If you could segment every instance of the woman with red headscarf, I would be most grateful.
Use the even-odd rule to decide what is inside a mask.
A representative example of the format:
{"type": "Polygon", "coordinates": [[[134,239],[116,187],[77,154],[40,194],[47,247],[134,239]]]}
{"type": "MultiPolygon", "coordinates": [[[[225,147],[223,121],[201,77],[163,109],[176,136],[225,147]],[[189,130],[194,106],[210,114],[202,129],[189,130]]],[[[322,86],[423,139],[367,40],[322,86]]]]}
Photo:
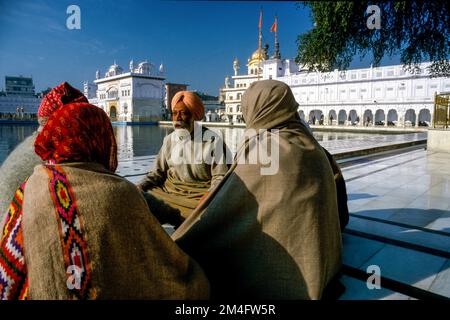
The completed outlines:
{"type": "Polygon", "coordinates": [[[117,148],[110,120],[103,110],[86,102],[70,104],[53,112],[35,141],[35,152],[47,163],[35,167],[33,174],[18,189],[10,206],[0,242],[0,299],[188,299],[209,298],[209,283],[200,267],[175,245],[149,210],[144,198],[132,183],[114,173],[117,166],[117,148]]]}
{"type": "Polygon", "coordinates": [[[43,162],[34,152],[34,144],[37,134],[43,127],[51,114],[56,110],[63,107],[67,104],[75,102],[88,102],[87,98],[78,90],[65,81],[51,90],[43,99],[38,110],[38,118],[39,126],[38,130],[25,139],[22,143],[17,146],[5,160],[0,168],[0,230],[2,225],[1,220],[8,210],[10,201],[19,185],[27,177],[31,175],[35,166],[43,162]]]}

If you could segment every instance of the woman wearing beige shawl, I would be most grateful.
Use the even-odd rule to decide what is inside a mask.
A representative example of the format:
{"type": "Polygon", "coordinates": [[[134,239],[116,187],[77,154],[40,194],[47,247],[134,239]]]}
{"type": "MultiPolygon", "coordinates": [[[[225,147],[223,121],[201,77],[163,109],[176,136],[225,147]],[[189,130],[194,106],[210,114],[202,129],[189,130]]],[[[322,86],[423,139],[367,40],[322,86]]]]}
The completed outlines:
{"type": "MultiPolygon", "coordinates": [[[[172,236],[183,250],[196,259],[205,271],[210,281],[212,298],[301,299],[322,299],[326,287],[339,271],[341,263],[341,237],[335,187],[332,170],[323,150],[305,126],[301,125],[297,110],[298,105],[289,87],[280,81],[265,80],[253,83],[243,96],[242,103],[243,116],[248,129],[278,129],[278,133],[268,133],[269,144],[279,142],[279,171],[271,175],[260,175],[263,165],[234,163],[228,174],[172,236]]],[[[250,134],[239,150],[235,159],[239,159],[244,152],[251,153],[257,144],[258,136],[250,134]]]]}
{"type": "Polygon", "coordinates": [[[207,299],[209,295],[209,283],[200,267],[172,241],[149,210],[143,196],[133,184],[114,173],[117,166],[117,148],[111,124],[107,115],[102,109],[84,102],[70,104],[52,114],[35,140],[35,151],[47,164],[35,166],[33,174],[16,192],[10,207],[0,241],[0,299],[207,299]]]}

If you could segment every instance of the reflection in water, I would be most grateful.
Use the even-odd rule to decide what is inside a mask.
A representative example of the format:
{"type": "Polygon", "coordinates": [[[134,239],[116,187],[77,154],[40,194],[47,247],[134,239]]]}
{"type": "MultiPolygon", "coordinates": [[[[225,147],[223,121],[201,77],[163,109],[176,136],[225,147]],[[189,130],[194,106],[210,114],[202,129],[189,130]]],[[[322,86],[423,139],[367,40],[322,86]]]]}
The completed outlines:
{"type": "MultiPolygon", "coordinates": [[[[159,151],[162,145],[164,137],[173,131],[172,126],[151,126],[147,125],[139,126],[127,126],[119,125],[114,127],[114,130],[118,146],[119,160],[125,160],[140,156],[152,155],[156,155],[159,151]]],[[[333,149],[340,144],[345,143],[357,142],[362,143],[370,141],[393,141],[405,139],[406,134],[380,134],[358,133],[328,132],[314,132],[314,136],[327,148],[333,149]]],[[[7,156],[15,147],[35,130],[37,129],[37,125],[0,125],[0,163],[2,163],[7,156]]],[[[225,128],[211,127],[212,130],[221,134],[233,154],[234,154],[240,141],[243,136],[244,128],[225,128]]],[[[415,133],[407,135],[413,137],[419,135],[426,135],[426,133],[415,133]]]]}
{"type": "Polygon", "coordinates": [[[10,152],[21,142],[27,137],[31,135],[37,128],[37,125],[0,125],[0,165],[10,152]]]}
{"type": "MultiPolygon", "coordinates": [[[[138,156],[154,155],[158,153],[162,145],[164,137],[169,134],[174,130],[172,126],[114,126],[114,130],[117,141],[119,153],[119,160],[128,160],[138,156]]],[[[219,128],[213,127],[212,130],[222,136],[233,154],[235,153],[238,144],[244,132],[244,128],[237,128],[233,129],[227,128],[219,128]]]]}
{"type": "Polygon", "coordinates": [[[166,127],[151,126],[147,125],[139,126],[135,125],[131,126],[118,125],[120,126],[114,126],[114,130],[118,147],[118,154],[119,160],[131,159],[137,156],[154,155],[158,153],[162,145],[164,137],[172,132],[173,128],[168,126],[166,127]]]}

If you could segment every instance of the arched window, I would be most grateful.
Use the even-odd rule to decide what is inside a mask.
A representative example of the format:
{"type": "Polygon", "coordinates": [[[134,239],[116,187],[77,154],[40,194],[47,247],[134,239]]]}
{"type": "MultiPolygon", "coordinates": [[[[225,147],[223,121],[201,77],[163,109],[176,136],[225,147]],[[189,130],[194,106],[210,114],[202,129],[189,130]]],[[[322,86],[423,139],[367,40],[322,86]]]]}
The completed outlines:
{"type": "Polygon", "coordinates": [[[108,98],[117,98],[118,96],[118,91],[117,89],[113,87],[114,88],[110,88],[107,93],[108,98]]]}

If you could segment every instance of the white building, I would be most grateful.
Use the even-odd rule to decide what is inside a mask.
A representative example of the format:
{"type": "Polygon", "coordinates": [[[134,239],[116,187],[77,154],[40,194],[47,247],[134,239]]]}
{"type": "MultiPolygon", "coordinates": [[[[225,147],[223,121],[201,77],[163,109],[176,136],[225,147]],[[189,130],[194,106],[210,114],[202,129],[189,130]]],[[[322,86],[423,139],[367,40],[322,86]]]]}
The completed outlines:
{"type": "Polygon", "coordinates": [[[26,118],[32,115],[36,115],[40,104],[42,99],[37,97],[33,97],[25,96],[27,97],[17,96],[8,96],[10,95],[2,96],[0,94],[0,113],[2,113],[2,118],[6,114],[13,114],[17,117],[24,117],[26,118]]]}
{"type": "Polygon", "coordinates": [[[96,71],[96,78],[94,85],[87,83],[84,84],[84,93],[88,98],[90,103],[102,108],[110,117],[111,121],[132,122],[158,121],[162,119],[163,106],[163,83],[165,79],[163,73],[162,64],[158,71],[154,70],[154,66],[150,63],[146,61],[139,63],[137,67],[130,60],[129,69],[126,73],[120,66],[115,63],[111,65],[103,78],[100,78],[100,72],[96,71]]]}
{"type": "Polygon", "coordinates": [[[240,64],[237,58],[233,61],[234,76],[232,76],[233,84],[231,84],[228,75],[225,79],[225,86],[220,91],[221,98],[225,104],[225,116],[221,120],[234,123],[243,121],[241,107],[241,96],[252,82],[263,79],[263,62],[268,58],[267,53],[267,47],[264,49],[257,49],[248,60],[247,67],[247,74],[243,75],[239,75],[240,64]]]}
{"type": "Polygon", "coordinates": [[[402,65],[385,66],[376,68],[365,68],[325,73],[314,72],[310,73],[298,69],[297,65],[291,60],[283,60],[275,59],[264,62],[263,78],[282,81],[290,86],[299,105],[300,116],[307,121],[315,120],[317,125],[323,114],[323,124],[338,124],[381,125],[414,126],[431,122],[434,105],[434,94],[450,91],[450,78],[446,77],[431,78],[428,70],[429,62],[420,64],[420,73],[416,74],[405,72],[402,65]]]}
{"type": "Polygon", "coordinates": [[[42,99],[35,94],[35,87],[32,78],[30,78],[19,76],[5,76],[5,82],[6,92],[0,92],[0,118],[6,118],[10,117],[19,118],[28,118],[36,114],[42,99]]]}
{"type": "Polygon", "coordinates": [[[220,116],[225,113],[224,112],[224,108],[222,104],[219,101],[215,100],[203,100],[203,102],[205,109],[205,117],[204,121],[209,122],[219,122],[220,120],[220,116]]]}
{"type": "Polygon", "coordinates": [[[30,96],[34,96],[35,94],[35,85],[34,87],[33,81],[31,77],[15,76],[5,76],[5,83],[6,93],[7,95],[30,96]]]}
{"type": "MultiPolygon", "coordinates": [[[[329,125],[382,125],[411,126],[430,125],[434,108],[434,94],[450,91],[450,78],[446,77],[431,78],[428,71],[429,62],[420,64],[420,74],[413,74],[404,71],[402,65],[385,66],[376,68],[371,67],[344,71],[335,70],[329,73],[309,72],[301,68],[291,59],[267,59],[261,58],[262,75],[259,79],[272,79],[284,82],[290,86],[299,105],[298,110],[301,118],[311,123],[329,125]]],[[[250,72],[254,64],[249,64],[248,74],[240,76],[237,71],[235,59],[233,65],[235,72],[233,86],[229,83],[221,90],[225,103],[225,112],[229,121],[238,122],[242,115],[240,108],[241,97],[251,82],[259,80],[250,72]]],[[[251,60],[256,57],[254,52],[251,60]]]]}

